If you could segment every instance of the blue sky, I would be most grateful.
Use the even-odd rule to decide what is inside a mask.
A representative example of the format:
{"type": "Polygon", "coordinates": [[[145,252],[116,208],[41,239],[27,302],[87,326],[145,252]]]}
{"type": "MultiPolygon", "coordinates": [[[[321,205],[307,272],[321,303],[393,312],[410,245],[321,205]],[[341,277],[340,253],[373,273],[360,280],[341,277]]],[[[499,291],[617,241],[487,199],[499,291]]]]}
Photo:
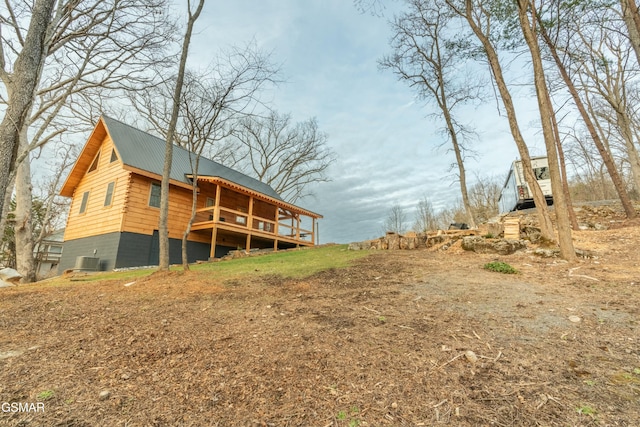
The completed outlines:
{"type": "MultiPolygon", "coordinates": [[[[314,186],[315,197],[305,198],[297,204],[324,215],[320,223],[321,242],[352,242],[379,236],[389,209],[396,204],[405,207],[408,218],[413,219],[413,209],[425,194],[436,209],[454,204],[460,189],[448,167],[456,160],[449,152],[439,131],[440,124],[428,117],[432,107],[416,101],[413,93],[389,71],[379,71],[376,60],[389,51],[388,42],[391,34],[386,20],[395,12],[387,7],[385,18],[359,13],[351,0],[237,0],[232,2],[208,2],[197,24],[190,51],[189,64],[193,66],[204,65],[221,49],[233,45],[243,45],[254,40],[261,49],[272,52],[274,61],[282,64],[283,77],[287,80],[270,94],[273,108],[282,113],[290,113],[296,122],[316,116],[321,130],[329,135],[328,143],[339,157],[328,173],[332,181],[314,186]]],[[[504,176],[518,153],[508,130],[506,118],[499,116],[495,100],[489,99],[485,104],[465,108],[460,119],[474,125],[479,137],[472,145],[479,155],[467,164],[469,179],[473,182],[475,174],[504,176]]],[[[516,107],[523,118],[521,124],[533,154],[544,153],[535,124],[536,104],[530,88],[521,88],[516,107]]],[[[510,73],[516,81],[526,80],[521,67],[510,73]]],[[[401,9],[401,1],[387,3],[397,11],[401,9]]]]}

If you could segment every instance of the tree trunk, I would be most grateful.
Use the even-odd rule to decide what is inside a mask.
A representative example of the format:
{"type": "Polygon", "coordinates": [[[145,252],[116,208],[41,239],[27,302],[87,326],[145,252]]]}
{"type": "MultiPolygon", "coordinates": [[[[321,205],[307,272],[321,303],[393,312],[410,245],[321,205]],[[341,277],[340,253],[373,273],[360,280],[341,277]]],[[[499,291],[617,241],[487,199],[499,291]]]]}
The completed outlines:
{"type": "Polygon", "coordinates": [[[19,145],[19,133],[24,125],[35,96],[35,92],[40,80],[47,51],[46,39],[48,27],[56,0],[37,0],[33,8],[28,30],[22,49],[15,62],[12,75],[7,74],[3,58],[0,58],[1,68],[0,73],[7,89],[8,101],[2,122],[0,124],[0,213],[4,209],[4,196],[15,167],[15,161],[19,145]]]}
{"type": "Polygon", "coordinates": [[[472,15],[472,7],[471,0],[465,0],[466,9],[465,16],[474,33],[483,45],[493,76],[508,117],[508,121],[511,132],[518,149],[523,165],[525,179],[532,191],[534,202],[536,206],[542,235],[547,241],[556,241],[553,226],[547,209],[546,200],[534,175],[529,152],[523,137],[520,131],[512,99],[504,78],[498,56],[490,41],[475,22],[472,15]]]}
{"type": "MultiPolygon", "coordinates": [[[[15,223],[14,231],[15,235],[16,255],[16,269],[22,276],[21,283],[30,283],[36,280],[33,239],[32,200],[32,190],[30,165],[28,153],[24,160],[17,165],[16,178],[16,196],[15,223]]],[[[25,150],[29,151],[27,136],[27,131],[28,127],[25,125],[20,133],[20,141],[21,153],[25,150]]]]}
{"type": "Polygon", "coordinates": [[[624,183],[612,158],[609,151],[601,139],[589,114],[576,88],[558,54],[556,47],[550,38],[543,25],[539,25],[541,34],[552,55],[553,59],[572,98],[603,161],[608,173],[611,178],[626,215],[630,219],[635,218],[637,214],[625,187],[624,183]]]}
{"type": "Polygon", "coordinates": [[[638,151],[633,140],[633,134],[631,120],[625,109],[620,107],[616,109],[616,121],[624,141],[632,178],[633,186],[637,194],[640,195],[640,156],[638,155],[638,151]]]}
{"type": "Polygon", "coordinates": [[[638,7],[635,2],[637,0],[621,0],[621,6],[623,19],[628,30],[628,35],[637,58],[638,64],[640,64],[640,14],[638,10],[638,7]]]}
{"type": "Polygon", "coordinates": [[[188,235],[190,234],[192,226],[197,214],[196,209],[197,211],[198,185],[197,187],[199,162],[200,158],[200,154],[199,152],[195,160],[195,167],[192,166],[193,182],[191,213],[190,218],[182,238],[182,262],[183,270],[186,271],[190,270],[188,262],[188,252],[187,248],[188,240],[188,235]]]}
{"type": "Polygon", "coordinates": [[[447,127],[450,134],[458,168],[459,176],[459,181],[463,204],[467,218],[467,222],[470,228],[475,228],[476,225],[468,194],[466,180],[466,174],[462,154],[452,122],[448,110],[444,110],[445,118],[447,122],[447,127]]]}
{"type": "Polygon", "coordinates": [[[575,230],[579,230],[579,226],[571,198],[566,170],[566,165],[563,147],[560,136],[555,112],[551,115],[554,137],[557,144],[557,149],[559,158],[560,170],[562,182],[562,187],[567,207],[572,229],[575,230]]]}
{"type": "Polygon", "coordinates": [[[14,187],[15,183],[15,175],[14,178],[10,180],[5,193],[4,198],[3,210],[0,214],[0,237],[4,231],[9,212],[11,211],[11,201],[14,187]]]}
{"type": "Polygon", "coordinates": [[[178,118],[182,88],[184,80],[187,56],[191,37],[194,25],[200,14],[204,5],[204,0],[200,0],[196,11],[192,14],[190,8],[190,1],[187,2],[189,17],[185,37],[183,41],[179,69],[174,93],[172,114],[167,135],[165,149],[165,155],[162,180],[161,185],[161,202],[159,220],[159,271],[169,271],[169,239],[168,226],[169,204],[169,194],[170,176],[172,164],[173,141],[178,118]]]}
{"type": "MultiPolygon", "coordinates": [[[[518,0],[518,12],[520,25],[531,55],[534,74],[534,80],[544,138],[547,154],[553,195],[561,257],[568,261],[573,261],[577,259],[573,242],[569,217],[561,179],[556,140],[554,134],[552,120],[553,111],[544,73],[543,65],[536,34],[530,24],[528,16],[529,6],[531,6],[531,13],[535,13],[535,10],[528,0],[518,0]]],[[[532,22],[536,22],[535,18],[532,22]]]]}

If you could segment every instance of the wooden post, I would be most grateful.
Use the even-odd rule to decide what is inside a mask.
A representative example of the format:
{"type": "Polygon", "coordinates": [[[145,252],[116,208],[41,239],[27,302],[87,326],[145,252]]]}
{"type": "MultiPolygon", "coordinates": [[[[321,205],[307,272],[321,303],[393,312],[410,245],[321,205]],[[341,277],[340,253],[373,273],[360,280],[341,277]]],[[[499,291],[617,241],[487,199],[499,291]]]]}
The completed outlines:
{"type": "Polygon", "coordinates": [[[218,183],[216,186],[216,194],[214,208],[212,234],[211,246],[210,251],[210,257],[211,259],[215,258],[215,254],[217,235],[217,224],[219,219],[220,211],[220,200],[221,188],[218,183]]]}
{"type": "Polygon", "coordinates": [[[245,251],[249,254],[251,247],[251,231],[253,228],[253,213],[254,197],[250,194],[249,202],[247,219],[247,223],[248,233],[246,239],[245,251]]]}
{"type": "Polygon", "coordinates": [[[316,223],[316,219],[312,217],[312,231],[311,240],[312,244],[317,244],[316,241],[316,228],[317,224],[316,223]]]}
{"type": "Polygon", "coordinates": [[[217,184],[216,187],[216,194],[215,203],[214,216],[213,220],[214,222],[214,226],[215,228],[215,224],[219,221],[220,209],[221,188],[219,184],[217,184]]]}
{"type": "Polygon", "coordinates": [[[249,203],[247,221],[247,226],[251,231],[253,228],[253,217],[254,197],[250,195],[249,203]]]}
{"type": "Polygon", "coordinates": [[[215,257],[216,242],[217,236],[217,228],[214,224],[214,226],[212,229],[212,235],[210,251],[210,259],[216,258],[215,257]]]}
{"type": "Polygon", "coordinates": [[[275,236],[274,241],[274,251],[278,252],[277,251],[278,247],[278,240],[277,238],[279,234],[279,213],[280,209],[277,205],[275,211],[275,215],[274,222],[275,220],[274,228],[274,232],[275,236]]]}

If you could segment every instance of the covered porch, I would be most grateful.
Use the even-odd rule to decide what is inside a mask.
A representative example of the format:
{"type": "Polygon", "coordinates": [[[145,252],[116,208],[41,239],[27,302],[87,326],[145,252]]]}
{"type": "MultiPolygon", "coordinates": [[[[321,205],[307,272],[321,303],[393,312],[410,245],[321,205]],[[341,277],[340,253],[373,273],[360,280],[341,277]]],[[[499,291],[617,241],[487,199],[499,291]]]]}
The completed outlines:
{"type": "MultiPolygon", "coordinates": [[[[198,177],[198,188],[197,215],[191,231],[209,237],[211,243],[210,258],[216,257],[216,249],[231,250],[243,249],[247,250],[272,248],[276,250],[304,246],[313,246],[316,242],[317,219],[323,216],[282,201],[259,193],[217,177],[198,177]]],[[[222,252],[218,250],[218,257],[222,252]]]]}

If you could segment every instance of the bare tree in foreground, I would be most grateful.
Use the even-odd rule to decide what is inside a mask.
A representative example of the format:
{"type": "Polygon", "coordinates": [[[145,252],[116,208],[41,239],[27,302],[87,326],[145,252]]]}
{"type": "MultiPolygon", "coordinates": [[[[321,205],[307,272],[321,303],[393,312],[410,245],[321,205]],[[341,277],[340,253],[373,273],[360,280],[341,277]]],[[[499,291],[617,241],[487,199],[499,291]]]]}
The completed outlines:
{"type": "Polygon", "coordinates": [[[28,30],[21,42],[21,49],[11,69],[6,62],[7,58],[6,46],[4,40],[0,40],[0,76],[7,90],[7,105],[2,122],[0,122],[0,214],[4,208],[4,196],[14,170],[18,152],[20,137],[33,104],[37,88],[40,80],[45,59],[50,45],[47,40],[49,25],[52,19],[54,7],[56,0],[37,0],[34,5],[28,30]]]}
{"type": "MultiPolygon", "coordinates": [[[[224,140],[231,135],[239,120],[249,114],[259,101],[259,95],[262,88],[275,80],[278,70],[270,61],[269,56],[259,52],[253,45],[242,49],[235,48],[221,55],[209,71],[200,74],[186,73],[182,92],[179,117],[174,135],[175,143],[194,154],[190,156],[193,184],[191,216],[182,237],[182,261],[184,270],[188,270],[187,239],[196,216],[196,207],[198,191],[197,186],[200,158],[208,152],[217,152],[219,144],[223,145],[224,157],[228,151],[237,159],[238,155],[224,140]]],[[[172,104],[171,95],[166,92],[163,87],[159,87],[132,100],[138,110],[154,128],[156,132],[167,138],[169,125],[167,115],[163,113],[171,109],[172,104]]]]}
{"type": "Polygon", "coordinates": [[[159,226],[159,271],[169,271],[169,244],[168,227],[170,174],[171,172],[174,136],[179,114],[181,95],[185,72],[189,46],[193,30],[194,25],[200,14],[204,5],[204,0],[200,0],[194,12],[191,9],[191,0],[187,0],[188,18],[187,28],[182,46],[179,66],[173,98],[173,104],[171,114],[171,118],[167,132],[165,148],[165,155],[161,188],[159,226]]]}
{"type": "Polygon", "coordinates": [[[573,244],[568,207],[565,197],[558,156],[557,146],[561,143],[556,138],[554,131],[555,117],[547,84],[538,39],[532,24],[536,24],[535,16],[537,12],[534,5],[528,0],[518,0],[518,15],[521,29],[532,59],[534,82],[548,161],[555,208],[558,239],[561,257],[571,262],[577,259],[573,244]],[[529,19],[529,14],[533,15],[534,19],[529,19]]]}
{"type": "MultiPolygon", "coordinates": [[[[46,53],[33,102],[25,114],[25,120],[19,134],[19,149],[15,164],[15,203],[17,268],[27,282],[35,278],[34,248],[32,208],[33,193],[31,163],[34,153],[41,150],[53,140],[64,134],[65,138],[57,144],[68,145],[72,133],[84,130],[81,123],[86,116],[85,112],[95,110],[100,99],[121,90],[129,90],[149,83],[148,67],[166,59],[161,53],[168,39],[167,30],[170,26],[165,19],[166,5],[160,0],[120,0],[116,2],[89,0],[79,2],[59,1],[53,18],[47,25],[46,53]]],[[[13,57],[16,53],[3,48],[22,45],[22,23],[34,16],[17,1],[5,1],[8,15],[3,20],[4,26],[0,42],[7,57],[13,57]]]]}
{"type": "Polygon", "coordinates": [[[510,130],[518,149],[523,166],[525,179],[532,191],[534,200],[537,210],[542,236],[549,241],[555,241],[554,229],[548,211],[545,198],[534,175],[529,150],[522,134],[511,93],[505,79],[502,66],[496,45],[495,27],[499,27],[497,18],[492,15],[489,2],[485,0],[446,0],[447,5],[466,21],[473,34],[480,43],[482,48],[481,52],[486,58],[501,101],[507,116],[510,130]]]}
{"type": "Polygon", "coordinates": [[[479,98],[480,80],[464,79],[465,72],[461,56],[451,41],[447,40],[447,36],[452,33],[450,26],[453,14],[443,1],[426,2],[421,0],[407,0],[409,11],[394,19],[391,25],[394,35],[391,41],[392,54],[384,57],[379,63],[381,67],[389,69],[419,94],[420,98],[435,102],[439,111],[437,115],[444,123],[445,132],[449,140],[456,159],[457,174],[467,223],[474,229],[475,221],[469,198],[464,160],[465,148],[463,142],[464,136],[468,133],[455,116],[456,107],[479,98]]]}

